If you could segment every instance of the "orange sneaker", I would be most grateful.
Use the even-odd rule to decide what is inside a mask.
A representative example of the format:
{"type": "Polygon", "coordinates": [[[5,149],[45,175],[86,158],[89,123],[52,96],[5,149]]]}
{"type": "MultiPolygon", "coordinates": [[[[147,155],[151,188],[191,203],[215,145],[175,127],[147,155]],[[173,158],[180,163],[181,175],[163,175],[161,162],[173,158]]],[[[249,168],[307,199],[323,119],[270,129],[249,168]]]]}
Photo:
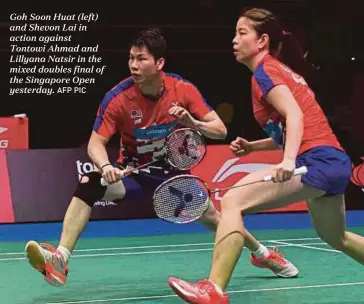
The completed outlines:
{"type": "Polygon", "coordinates": [[[187,302],[193,304],[229,304],[229,299],[227,294],[219,292],[211,281],[207,280],[202,280],[196,283],[190,283],[174,277],[170,277],[168,282],[173,291],[182,299],[187,302]]]}
{"type": "Polygon", "coordinates": [[[281,252],[279,252],[278,248],[269,249],[269,255],[266,257],[257,257],[252,253],[250,257],[250,262],[255,266],[261,268],[266,268],[271,270],[276,276],[284,278],[293,278],[298,276],[299,271],[291,262],[287,260],[281,252]]]}
{"type": "Polygon", "coordinates": [[[38,244],[37,242],[33,241],[29,241],[26,245],[25,249],[27,258],[32,267],[33,267],[41,273],[42,273],[45,279],[50,285],[55,286],[61,286],[65,285],[67,279],[67,275],[69,271],[67,263],[61,253],[57,251],[55,247],[51,245],[43,243],[38,244]]]}

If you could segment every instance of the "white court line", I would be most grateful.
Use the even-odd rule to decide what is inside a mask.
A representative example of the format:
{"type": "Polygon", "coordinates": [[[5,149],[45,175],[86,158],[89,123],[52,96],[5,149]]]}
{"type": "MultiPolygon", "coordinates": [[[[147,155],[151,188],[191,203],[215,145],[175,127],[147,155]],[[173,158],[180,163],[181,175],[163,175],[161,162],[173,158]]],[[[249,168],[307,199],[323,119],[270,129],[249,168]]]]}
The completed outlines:
{"type": "Polygon", "coordinates": [[[0,259],[0,263],[2,261],[6,261],[21,260],[25,260],[25,258],[24,257],[21,257],[17,258],[8,258],[0,259]]]}
{"type": "MultiPolygon", "coordinates": [[[[212,246],[211,248],[190,249],[178,250],[169,250],[153,251],[131,252],[108,253],[92,254],[88,254],[74,255],[73,258],[97,257],[108,256],[113,256],[134,255],[138,255],[157,254],[170,253],[191,252],[211,251],[213,250],[212,246]]],[[[0,258],[0,262],[3,261],[23,260],[26,258],[24,257],[20,258],[0,258]]],[[[277,247],[293,247],[297,245],[295,244],[283,243],[281,245],[279,244],[275,244],[280,246],[277,247]]],[[[316,243],[300,244],[301,246],[308,245],[321,245],[326,243],[319,242],[321,243],[316,243]]],[[[271,246],[266,246],[269,247],[275,247],[275,245],[269,245],[271,246]]]]}
{"type": "MultiPolygon", "coordinates": [[[[335,284],[315,285],[310,285],[294,286],[274,288],[264,289],[255,289],[245,290],[229,291],[228,294],[251,293],[257,292],[278,291],[286,290],[301,289],[324,288],[349,286],[364,285],[364,282],[354,282],[352,283],[339,283],[335,284]]],[[[53,302],[48,302],[45,304],[74,304],[97,303],[102,303],[120,301],[144,300],[159,299],[176,297],[176,295],[162,295],[160,296],[139,297],[121,298],[108,299],[86,300],[75,301],[53,302]]]]}
{"type": "Polygon", "coordinates": [[[275,241],[273,242],[279,245],[289,245],[295,247],[311,249],[316,250],[329,252],[342,253],[342,252],[337,250],[324,248],[319,248],[311,246],[309,246],[314,244],[296,244],[288,243],[279,241],[275,241]]]}
{"type": "MultiPolygon", "coordinates": [[[[75,249],[74,252],[80,252],[99,251],[103,251],[124,250],[143,249],[154,248],[158,248],[179,247],[202,246],[208,245],[212,245],[215,243],[194,243],[190,244],[178,244],[156,245],[141,246],[127,247],[119,247],[101,248],[79,249],[75,249]]],[[[270,240],[260,240],[260,242],[266,242],[287,241],[299,241],[314,240],[318,240],[321,238],[298,238],[296,239],[292,239],[270,240]]],[[[1,253],[0,251],[0,256],[3,255],[22,255],[25,253],[23,252],[19,252],[1,253]]]]}
{"type": "MultiPolygon", "coordinates": [[[[157,251],[133,252],[112,253],[93,254],[73,255],[72,258],[80,258],[91,257],[112,256],[133,255],[154,254],[169,253],[190,252],[208,251],[212,251],[212,248],[203,248],[205,249],[176,250],[157,251]]],[[[1,261],[23,260],[27,258],[23,257],[25,258],[3,258],[5,259],[0,258],[0,262],[1,261]]]]}
{"type": "MultiPolygon", "coordinates": [[[[187,247],[198,246],[213,245],[213,243],[193,243],[191,244],[178,244],[158,245],[139,246],[129,247],[117,247],[101,248],[81,249],[75,249],[74,252],[81,252],[100,251],[107,251],[126,250],[143,249],[158,248],[179,247],[187,247]]],[[[0,251],[0,255],[15,255],[24,254],[21,252],[1,253],[0,251]]]]}

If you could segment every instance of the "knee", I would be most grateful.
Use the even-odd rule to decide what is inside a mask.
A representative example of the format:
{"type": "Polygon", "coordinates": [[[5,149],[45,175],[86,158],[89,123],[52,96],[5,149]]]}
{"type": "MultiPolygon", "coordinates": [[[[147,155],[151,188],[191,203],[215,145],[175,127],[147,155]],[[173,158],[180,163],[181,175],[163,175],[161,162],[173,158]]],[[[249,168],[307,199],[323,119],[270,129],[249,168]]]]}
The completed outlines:
{"type": "Polygon", "coordinates": [[[320,238],[329,245],[335,249],[339,251],[345,252],[345,250],[347,246],[347,241],[345,235],[346,234],[337,236],[333,235],[327,235],[320,233],[319,234],[320,238]]]}
{"type": "Polygon", "coordinates": [[[89,206],[93,207],[94,203],[99,200],[103,197],[105,193],[107,188],[106,186],[102,186],[100,181],[101,177],[100,172],[91,172],[84,174],[81,179],[77,186],[73,196],[78,198],[83,201],[89,206]]]}
{"type": "Polygon", "coordinates": [[[221,212],[225,212],[239,213],[242,215],[247,214],[252,205],[253,205],[257,202],[256,199],[247,193],[241,193],[238,195],[234,194],[230,195],[229,194],[224,196],[221,202],[221,212]]]}
{"type": "Polygon", "coordinates": [[[233,212],[233,213],[237,212],[241,212],[242,207],[238,199],[234,196],[227,195],[223,197],[221,201],[221,212],[228,213],[233,212]]]}

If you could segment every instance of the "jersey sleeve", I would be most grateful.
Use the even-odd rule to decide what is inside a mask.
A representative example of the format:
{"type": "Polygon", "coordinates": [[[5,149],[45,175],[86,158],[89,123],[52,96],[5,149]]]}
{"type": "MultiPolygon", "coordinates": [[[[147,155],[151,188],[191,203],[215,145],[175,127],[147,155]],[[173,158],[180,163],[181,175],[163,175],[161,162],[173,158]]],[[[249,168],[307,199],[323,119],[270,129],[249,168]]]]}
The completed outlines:
{"type": "Polygon", "coordinates": [[[107,138],[111,138],[116,132],[118,128],[119,116],[120,116],[116,106],[117,102],[117,97],[111,96],[107,94],[102,101],[99,107],[97,112],[97,116],[93,126],[93,131],[107,138]]]}
{"type": "Polygon", "coordinates": [[[183,92],[185,96],[186,108],[194,118],[200,120],[207,114],[212,111],[213,111],[212,107],[208,104],[203,96],[198,89],[194,85],[190,83],[186,83],[183,87],[183,92]]]}
{"type": "Polygon", "coordinates": [[[254,73],[253,76],[256,81],[257,84],[263,95],[265,95],[273,88],[278,85],[285,84],[286,84],[283,73],[282,72],[277,66],[270,64],[261,64],[254,73]]]}

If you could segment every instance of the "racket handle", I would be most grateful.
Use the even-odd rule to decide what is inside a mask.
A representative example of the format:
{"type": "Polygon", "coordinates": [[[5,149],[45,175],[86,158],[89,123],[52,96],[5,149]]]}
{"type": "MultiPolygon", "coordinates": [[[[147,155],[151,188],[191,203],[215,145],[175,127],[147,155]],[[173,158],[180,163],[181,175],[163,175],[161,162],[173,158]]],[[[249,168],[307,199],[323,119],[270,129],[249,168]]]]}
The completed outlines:
{"type": "MultiPolygon", "coordinates": [[[[305,166],[303,166],[294,170],[294,174],[292,175],[303,175],[307,173],[307,167],[305,166]]],[[[264,182],[265,181],[270,181],[272,180],[272,176],[270,175],[263,177],[264,182]]]]}
{"type": "Polygon", "coordinates": [[[108,184],[108,182],[103,178],[101,178],[100,182],[102,186],[107,186],[108,184]]]}
{"type": "MultiPolygon", "coordinates": [[[[122,177],[126,177],[124,176],[131,174],[133,172],[148,166],[161,160],[159,160],[158,158],[158,160],[154,160],[152,161],[139,166],[128,170],[125,172],[124,173],[122,177]]],[[[100,182],[102,186],[107,186],[109,183],[103,178],[101,178],[100,182]]]]}
{"type": "MultiPolygon", "coordinates": [[[[102,177],[100,180],[101,185],[103,186],[107,186],[110,184],[102,177]]],[[[125,172],[123,176],[122,177],[122,178],[136,170],[136,168],[125,172]]]]}

